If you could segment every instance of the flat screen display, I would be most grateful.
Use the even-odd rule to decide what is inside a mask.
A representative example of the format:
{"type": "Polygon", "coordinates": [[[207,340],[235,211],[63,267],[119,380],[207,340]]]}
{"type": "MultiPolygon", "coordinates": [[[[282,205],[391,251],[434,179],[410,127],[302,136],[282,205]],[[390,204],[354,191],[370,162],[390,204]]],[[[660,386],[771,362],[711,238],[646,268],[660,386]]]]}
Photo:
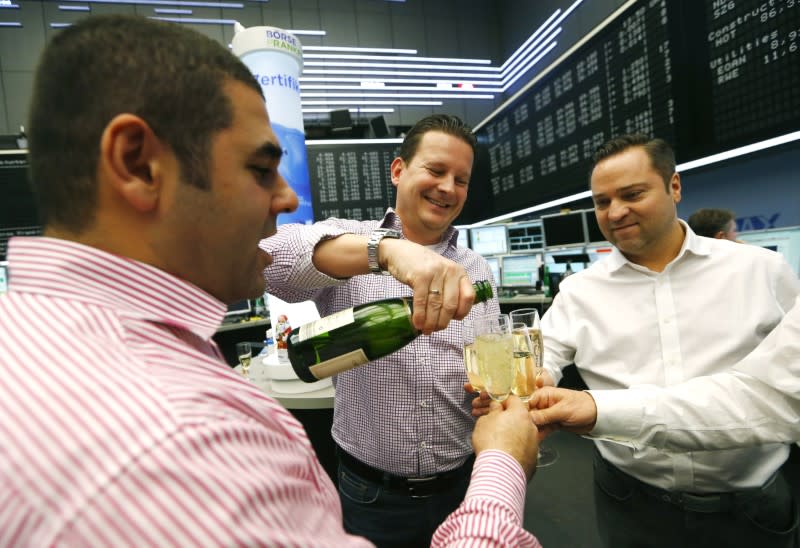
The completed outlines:
{"type": "Polygon", "coordinates": [[[240,317],[245,316],[249,316],[251,311],[251,304],[249,300],[242,300],[229,304],[226,314],[226,318],[240,317]]]}
{"type": "Polygon", "coordinates": [[[474,251],[482,255],[494,255],[507,253],[508,245],[506,227],[505,225],[488,225],[490,226],[475,227],[470,229],[470,234],[471,246],[474,251]]]}
{"type": "Polygon", "coordinates": [[[511,255],[503,257],[502,266],[502,286],[535,286],[539,278],[538,274],[539,270],[539,259],[537,255],[511,255]]]}
{"type": "Polygon", "coordinates": [[[495,281],[495,282],[499,284],[501,278],[500,275],[500,263],[499,258],[495,257],[485,257],[486,260],[490,268],[495,281]]]}
{"type": "Polygon", "coordinates": [[[587,242],[584,230],[583,215],[583,211],[578,211],[565,214],[548,216],[542,216],[542,225],[545,244],[547,247],[560,246],[583,245],[587,242]]]}
{"type": "Polygon", "coordinates": [[[0,153],[0,261],[6,259],[8,240],[15,236],[41,236],[42,230],[39,220],[33,192],[28,182],[28,164],[26,152],[4,152],[0,153]]]}
{"type": "Polygon", "coordinates": [[[600,230],[594,210],[584,210],[584,214],[586,223],[588,242],[593,243],[606,242],[607,240],[600,230]]]}
{"type": "Polygon", "coordinates": [[[8,287],[7,262],[0,262],[0,295],[7,292],[8,287]]]}
{"type": "Polygon", "coordinates": [[[458,229],[458,235],[457,246],[467,248],[469,247],[469,232],[467,228],[458,229]]]}

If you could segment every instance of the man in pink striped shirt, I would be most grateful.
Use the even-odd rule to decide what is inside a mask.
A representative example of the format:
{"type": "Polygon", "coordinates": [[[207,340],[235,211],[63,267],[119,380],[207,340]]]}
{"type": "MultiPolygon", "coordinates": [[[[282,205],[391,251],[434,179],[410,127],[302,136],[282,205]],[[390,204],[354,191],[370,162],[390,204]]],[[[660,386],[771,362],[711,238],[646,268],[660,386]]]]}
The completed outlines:
{"type": "MultiPolygon", "coordinates": [[[[189,29],[134,16],[87,17],[54,37],[44,53],[36,75],[29,126],[31,174],[45,228],[45,238],[12,238],[9,251],[9,288],[0,305],[0,545],[64,546],[218,546],[366,546],[369,542],[345,534],[337,493],[315,456],[302,427],[290,414],[225,365],[211,338],[226,310],[224,303],[264,293],[263,269],[272,261],[257,243],[274,232],[277,214],[297,208],[297,198],[277,171],[282,149],[270,127],[261,90],[245,66],[219,44],[189,29]]],[[[433,545],[475,545],[539,546],[535,538],[520,526],[526,481],[535,466],[536,432],[521,401],[513,398],[477,422],[473,440],[477,455],[471,486],[464,502],[436,532],[433,545]]],[[[472,295],[459,297],[466,309],[472,295]]]]}

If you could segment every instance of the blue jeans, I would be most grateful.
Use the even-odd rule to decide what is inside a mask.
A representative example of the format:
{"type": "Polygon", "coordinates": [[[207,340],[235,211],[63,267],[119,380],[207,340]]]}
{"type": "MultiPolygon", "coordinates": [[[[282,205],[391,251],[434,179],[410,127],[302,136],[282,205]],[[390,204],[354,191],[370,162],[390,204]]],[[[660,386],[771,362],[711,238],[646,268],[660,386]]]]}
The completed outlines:
{"type": "Polygon", "coordinates": [[[470,469],[447,489],[422,497],[412,497],[407,493],[385,488],[382,484],[364,478],[353,471],[340,461],[338,469],[339,492],[344,516],[344,528],[349,533],[365,537],[380,548],[421,547],[429,546],[435,529],[462,503],[468,487],[470,478],[470,469]]]}

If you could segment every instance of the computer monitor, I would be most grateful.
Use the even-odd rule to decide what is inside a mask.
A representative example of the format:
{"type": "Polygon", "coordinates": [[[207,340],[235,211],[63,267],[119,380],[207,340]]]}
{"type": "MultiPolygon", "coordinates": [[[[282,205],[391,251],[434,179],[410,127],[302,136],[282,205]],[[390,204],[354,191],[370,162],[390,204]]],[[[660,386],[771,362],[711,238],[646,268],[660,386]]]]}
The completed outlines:
{"type": "Polygon", "coordinates": [[[570,212],[570,213],[551,215],[542,217],[542,228],[545,246],[550,247],[558,247],[578,245],[585,245],[587,240],[584,228],[584,218],[583,211],[570,212]]]}
{"type": "Polygon", "coordinates": [[[231,319],[243,317],[249,317],[251,313],[251,305],[250,300],[245,300],[239,301],[229,304],[227,311],[225,315],[225,319],[231,319]]]}
{"type": "Polygon", "coordinates": [[[783,228],[741,232],[738,234],[739,239],[749,244],[756,245],[775,251],[783,255],[786,260],[797,274],[800,275],[800,226],[783,228]]]}
{"type": "Polygon", "coordinates": [[[539,280],[539,265],[540,261],[538,255],[510,255],[502,257],[502,280],[500,285],[504,286],[535,286],[539,280]]]}
{"type": "Polygon", "coordinates": [[[600,230],[595,213],[593,209],[583,210],[586,223],[588,244],[608,242],[600,230]]]}
{"type": "Polygon", "coordinates": [[[486,226],[474,227],[470,229],[470,234],[471,248],[477,253],[483,255],[497,255],[507,253],[508,245],[507,230],[505,225],[488,225],[486,226]]]}
{"type": "Polygon", "coordinates": [[[8,277],[7,262],[3,261],[0,261],[0,295],[6,293],[8,289],[8,277]]]}
{"type": "Polygon", "coordinates": [[[0,240],[0,261],[5,260],[8,240],[14,236],[36,236],[42,233],[36,203],[32,189],[28,182],[28,168],[27,153],[20,151],[0,151],[0,240]]]}
{"type": "Polygon", "coordinates": [[[486,260],[490,268],[496,284],[499,284],[501,279],[500,274],[500,261],[498,257],[485,257],[486,260]]]}
{"type": "Polygon", "coordinates": [[[458,228],[458,235],[457,246],[467,248],[469,247],[469,232],[467,228],[458,228]]]}

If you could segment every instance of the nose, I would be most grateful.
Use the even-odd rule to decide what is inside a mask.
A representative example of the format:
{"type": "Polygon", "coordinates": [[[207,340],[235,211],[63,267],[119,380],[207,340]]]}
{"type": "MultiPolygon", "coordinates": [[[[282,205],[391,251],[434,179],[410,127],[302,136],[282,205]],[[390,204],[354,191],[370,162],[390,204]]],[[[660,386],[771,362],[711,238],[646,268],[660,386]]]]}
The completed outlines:
{"type": "Polygon", "coordinates": [[[456,184],[454,175],[449,173],[444,176],[440,178],[437,188],[441,193],[450,194],[454,192],[456,184]]]}
{"type": "Polygon", "coordinates": [[[621,219],[625,217],[629,211],[627,205],[613,199],[608,209],[608,215],[609,219],[613,221],[621,219]]]}
{"type": "Polygon", "coordinates": [[[274,194],[272,198],[271,207],[272,211],[276,216],[280,213],[290,213],[295,211],[299,204],[297,195],[287,182],[284,177],[280,176],[275,188],[274,194]]]}

